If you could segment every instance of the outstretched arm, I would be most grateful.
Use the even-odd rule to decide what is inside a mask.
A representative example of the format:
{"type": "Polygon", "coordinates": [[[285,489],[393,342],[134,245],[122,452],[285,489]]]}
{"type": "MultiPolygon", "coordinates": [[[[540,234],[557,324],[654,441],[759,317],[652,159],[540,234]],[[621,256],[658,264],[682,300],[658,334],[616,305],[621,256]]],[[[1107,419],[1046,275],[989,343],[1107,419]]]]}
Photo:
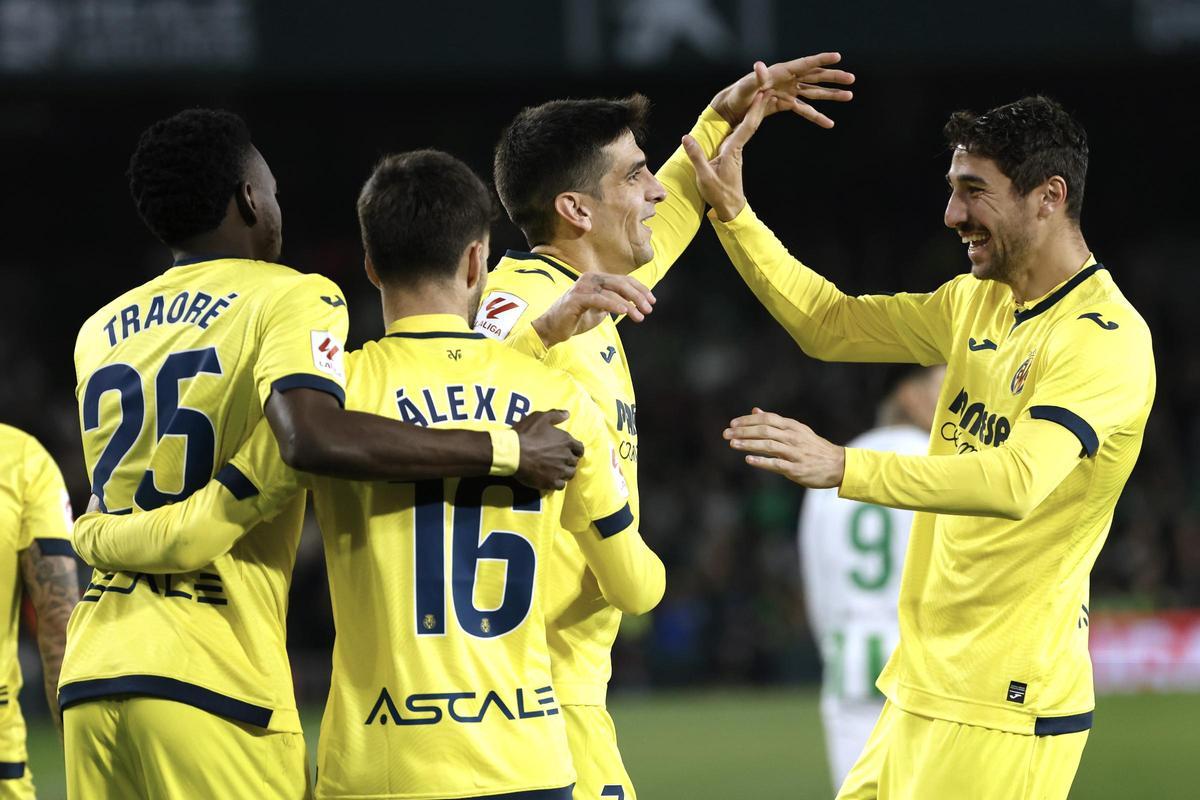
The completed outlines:
{"type": "Polygon", "coordinates": [[[35,539],[29,547],[20,553],[19,562],[25,591],[30,598],[37,616],[37,642],[42,661],[44,686],[47,702],[55,725],[62,736],[61,712],[58,705],[57,690],[65,646],[67,624],[73,609],[80,599],[76,562],[73,556],[44,554],[39,540],[35,539]]]}

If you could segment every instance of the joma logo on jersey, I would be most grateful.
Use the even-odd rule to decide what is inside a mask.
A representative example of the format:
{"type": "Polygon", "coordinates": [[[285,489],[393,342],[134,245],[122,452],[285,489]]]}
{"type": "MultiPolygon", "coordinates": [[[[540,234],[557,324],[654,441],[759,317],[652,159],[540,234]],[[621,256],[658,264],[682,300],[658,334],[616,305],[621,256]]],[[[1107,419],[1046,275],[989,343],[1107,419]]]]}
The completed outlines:
{"type": "Polygon", "coordinates": [[[516,392],[508,392],[506,402],[497,403],[497,388],[478,385],[452,385],[434,388],[424,388],[410,397],[402,387],[395,392],[396,404],[402,420],[408,423],[427,427],[434,424],[450,421],[498,421],[498,411],[503,411],[503,422],[511,427],[522,419],[531,411],[532,404],[529,398],[516,392]]]}
{"type": "Polygon", "coordinates": [[[517,688],[507,703],[498,690],[488,690],[480,701],[478,692],[443,692],[411,694],[404,699],[403,705],[408,716],[402,715],[387,688],[383,687],[364,724],[368,726],[393,724],[403,726],[438,724],[445,719],[462,724],[476,724],[482,722],[489,714],[502,716],[511,721],[557,715],[559,710],[551,685],[531,690],[517,688]]]}
{"type": "MultiPolygon", "coordinates": [[[[983,402],[972,402],[964,386],[947,409],[952,413],[958,414],[957,429],[967,433],[974,437],[984,445],[999,446],[1007,439],[1011,431],[1011,423],[1007,418],[994,413],[990,413],[983,402]]],[[[953,438],[947,438],[947,427],[954,427],[956,423],[947,423],[943,427],[942,434],[943,438],[956,443],[956,448],[960,453],[974,451],[975,447],[969,443],[959,442],[957,431],[952,430],[953,438]]]]}

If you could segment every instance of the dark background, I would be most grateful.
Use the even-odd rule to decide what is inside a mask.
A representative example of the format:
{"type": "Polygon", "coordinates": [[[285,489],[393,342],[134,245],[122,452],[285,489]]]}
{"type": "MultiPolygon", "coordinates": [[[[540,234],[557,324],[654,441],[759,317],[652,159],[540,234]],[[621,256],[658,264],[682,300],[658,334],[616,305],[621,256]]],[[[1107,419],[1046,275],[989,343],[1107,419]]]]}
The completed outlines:
{"type": "MultiPolygon", "coordinates": [[[[360,183],[383,153],[427,146],[448,150],[490,177],[491,150],[501,129],[521,107],[554,98],[646,93],[654,103],[647,153],[652,164],[662,163],[714,93],[761,58],[767,61],[837,49],[858,79],[854,103],[825,109],[839,124],[830,132],[783,115],[770,118],[747,150],[747,186],[752,205],[796,255],[850,293],[930,290],[969,267],[961,243],[941,225],[948,158],[939,133],[949,113],[960,108],[984,109],[1034,92],[1055,96],[1085,124],[1092,148],[1082,226],[1089,244],[1146,319],[1154,335],[1159,385],[1144,448],[1092,578],[1095,609],[1200,606],[1200,474],[1195,465],[1200,369],[1195,334],[1198,169],[1194,165],[1200,79],[1200,1],[1164,0],[993,4],[845,2],[830,10],[770,0],[610,3],[592,1],[436,4],[215,0],[0,0],[0,139],[3,143],[4,244],[0,252],[4,380],[0,380],[0,419],[37,435],[61,466],[77,510],[88,500],[74,391],[72,348],[77,327],[99,305],[169,266],[169,254],[142,228],[129,198],[124,171],[140,129],[187,106],[217,106],[242,113],[278,179],[284,218],[284,263],[337,280],[351,305],[351,346],[382,334],[377,298],[363,275],[354,203],[360,183]]],[[[877,367],[821,364],[805,357],[746,290],[705,222],[691,247],[656,291],[660,302],[645,325],[622,324],[638,397],[643,533],[669,566],[667,598],[650,617],[626,620],[615,654],[615,686],[784,682],[816,678],[818,661],[805,624],[795,551],[795,523],[802,490],[780,478],[752,472],[719,439],[725,422],[756,404],[800,419],[839,442],[872,426],[881,375],[877,367]]],[[[320,700],[332,636],[319,544],[309,531],[296,571],[290,633],[299,690],[305,699],[320,700]]],[[[493,256],[525,243],[506,220],[493,230],[493,256]]]]}

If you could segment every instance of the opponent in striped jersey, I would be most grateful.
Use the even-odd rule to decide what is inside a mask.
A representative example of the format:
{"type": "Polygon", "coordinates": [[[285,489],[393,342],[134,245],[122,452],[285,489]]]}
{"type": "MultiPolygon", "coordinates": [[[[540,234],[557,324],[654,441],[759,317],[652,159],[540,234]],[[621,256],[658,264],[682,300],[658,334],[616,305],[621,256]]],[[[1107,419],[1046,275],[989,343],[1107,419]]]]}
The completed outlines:
{"type": "MultiPolygon", "coordinates": [[[[806,610],[823,662],[821,714],[833,784],[838,787],[860,754],[885,702],[874,684],[899,638],[896,603],[913,512],[839,498],[834,489],[810,489],[805,494],[800,517],[800,555],[806,610]]],[[[855,438],[846,446],[909,454],[926,453],[944,368],[897,364],[888,371],[884,397],[878,408],[877,427],[855,438]]]]}
{"type": "MultiPolygon", "coordinates": [[[[636,401],[626,356],[616,324],[626,305],[611,292],[634,281],[653,288],[682,253],[699,228],[705,204],[695,189],[690,161],[681,148],[654,175],[640,146],[648,109],[646,98],[637,95],[623,100],[562,100],[523,110],[504,133],[495,154],[495,183],[510,218],[526,235],[531,252],[509,252],[491,272],[475,328],[568,373],[582,384],[605,414],[609,433],[631,493],[631,508],[638,513],[636,401]],[[578,325],[570,314],[544,314],[566,308],[580,310],[578,325]],[[567,321],[560,327],[548,323],[553,319],[567,321]]],[[[552,574],[550,639],[556,685],[564,707],[579,779],[575,797],[622,796],[633,800],[635,793],[617,749],[613,725],[605,709],[611,648],[620,624],[621,612],[605,602],[579,551],[567,537],[561,537],[552,574]]],[[[840,59],[836,54],[823,54],[758,69],[716,95],[694,126],[688,140],[711,155],[742,119],[759,89],[771,93],[758,107],[763,114],[788,108],[827,128],[833,123],[797,97],[846,100],[850,92],[811,85],[818,82],[851,83],[853,75],[829,67],[840,59]]],[[[735,152],[740,146],[736,134],[727,141],[735,152]]]]}
{"type": "Polygon", "coordinates": [[[945,126],[951,157],[945,222],[965,243],[972,270],[929,293],[850,297],[793,258],[746,205],[737,164],[698,166],[702,191],[714,206],[713,221],[723,245],[748,285],[807,353],[823,359],[948,364],[928,456],[913,456],[834,446],[794,420],[760,412],[736,420],[725,435],[755,466],[780,472],[808,487],[838,487],[840,497],[916,511],[899,597],[900,641],[877,684],[890,701],[838,797],[1066,798],[1091,726],[1094,702],[1088,647],[1089,574],[1112,522],[1114,506],[1138,456],[1156,385],[1150,329],[1087,247],[1079,224],[1088,152],[1085,132],[1060,105],[1044,97],[1030,97],[979,115],[961,111],[945,126]]]}
{"type": "Polygon", "coordinates": [[[88,515],[79,524],[82,551],[99,564],[130,564],[152,571],[199,564],[245,539],[245,529],[311,488],[325,544],[337,633],[332,684],[319,743],[317,796],[325,798],[469,798],[501,795],[543,800],[568,799],[574,777],[546,642],[544,605],[556,539],[571,535],[609,603],[637,614],[656,604],[664,588],[663,566],[634,528],[627,491],[599,410],[572,379],[469,329],[485,274],[491,202],[485,186],[464,164],[441,152],[422,151],[384,158],[364,188],[359,205],[371,276],[381,290],[388,335],[348,356],[347,407],[431,427],[457,425],[479,430],[504,429],[538,406],[569,410],[565,427],[586,444],[576,475],[564,491],[541,495],[502,477],[367,483],[315,477],[285,467],[269,430],[260,428],[213,484],[182,503],[134,516],[88,515]]]}
{"type": "Polygon", "coordinates": [[[23,683],[18,656],[18,620],[23,594],[28,595],[36,612],[38,648],[41,654],[46,695],[56,725],[62,726],[56,694],[68,619],[79,597],[75,558],[70,543],[71,507],[60,471],[46,450],[33,437],[13,427],[0,424],[0,622],[3,626],[0,636],[0,800],[33,800],[35,794],[32,777],[26,762],[26,727],[17,699],[23,683]]]}
{"type": "MultiPolygon", "coordinates": [[[[337,286],[322,276],[304,275],[279,264],[281,225],[274,178],[239,117],[223,112],[192,110],[158,123],[144,133],[130,165],[131,189],[143,219],[176,255],[172,269],[104,305],[81,326],[75,353],[83,444],[93,492],[102,510],[117,513],[179,501],[206,484],[266,414],[289,464],[350,477],[405,479],[514,473],[519,459],[515,432],[433,431],[344,409],[343,344],[347,327],[346,305],[337,286]]],[[[66,716],[68,782],[73,797],[209,793],[222,797],[302,796],[307,792],[306,764],[285,646],[287,592],[303,514],[303,499],[299,498],[212,563],[169,575],[151,576],[128,570],[96,570],[71,623],[59,694],[66,716]],[[207,751],[165,733],[190,725],[202,732],[207,751]],[[284,762],[265,788],[256,762],[265,758],[284,762]],[[114,737],[114,726],[127,727],[133,735],[114,737]]],[[[574,441],[543,418],[532,422],[537,441],[519,453],[523,478],[541,486],[559,486],[572,470],[574,441]]]]}

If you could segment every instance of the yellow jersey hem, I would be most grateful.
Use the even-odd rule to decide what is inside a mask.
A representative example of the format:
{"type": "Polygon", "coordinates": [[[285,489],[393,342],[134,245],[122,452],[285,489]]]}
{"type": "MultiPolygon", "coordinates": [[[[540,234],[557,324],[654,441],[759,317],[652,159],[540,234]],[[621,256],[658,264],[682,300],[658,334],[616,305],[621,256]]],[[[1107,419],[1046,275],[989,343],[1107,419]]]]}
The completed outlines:
{"type": "Polygon", "coordinates": [[[1052,735],[1090,730],[1095,709],[1057,711],[1049,713],[1005,708],[968,700],[937,695],[899,682],[887,695],[896,706],[911,714],[1024,735],[1052,735]]]}
{"type": "Polygon", "coordinates": [[[542,785],[524,788],[508,788],[495,792],[479,794],[477,789],[470,794],[437,792],[368,794],[352,793],[336,793],[320,792],[320,796],[332,800],[571,800],[575,783],[564,785],[542,785]]]}

